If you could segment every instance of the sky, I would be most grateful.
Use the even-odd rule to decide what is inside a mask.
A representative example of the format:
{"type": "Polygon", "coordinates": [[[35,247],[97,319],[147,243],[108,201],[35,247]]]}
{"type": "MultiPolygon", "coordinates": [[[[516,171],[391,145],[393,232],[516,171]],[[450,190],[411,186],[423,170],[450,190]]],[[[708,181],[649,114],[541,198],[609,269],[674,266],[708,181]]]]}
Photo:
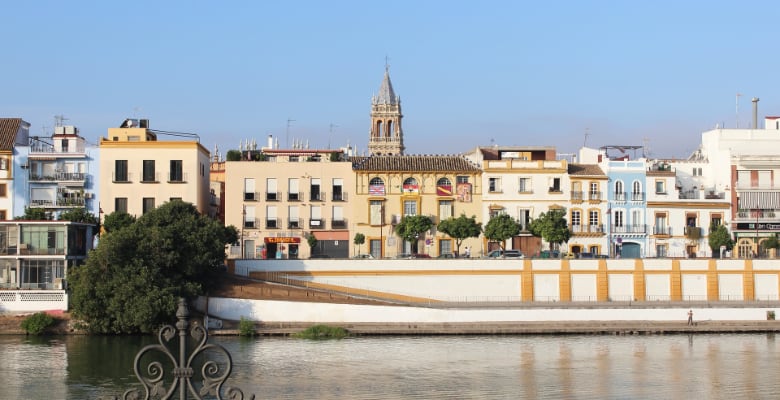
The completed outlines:
{"type": "Polygon", "coordinates": [[[780,1],[561,1],[196,1],[167,1],[15,1],[4,5],[0,32],[6,53],[1,69],[0,117],[19,117],[31,123],[31,135],[50,136],[58,114],[92,143],[127,118],[147,118],[153,129],[197,134],[205,148],[225,153],[247,140],[265,144],[269,134],[277,138],[282,149],[298,141],[312,148],[338,148],[350,143],[360,155],[367,150],[371,97],[378,92],[387,65],[402,106],[406,154],[459,154],[480,146],[554,146],[559,153],[573,153],[583,146],[644,146],[647,156],[662,158],[686,157],[700,146],[701,133],[716,127],[751,127],[753,97],[759,97],[759,128],[767,115],[780,115],[780,53],[778,49],[780,1]]]}

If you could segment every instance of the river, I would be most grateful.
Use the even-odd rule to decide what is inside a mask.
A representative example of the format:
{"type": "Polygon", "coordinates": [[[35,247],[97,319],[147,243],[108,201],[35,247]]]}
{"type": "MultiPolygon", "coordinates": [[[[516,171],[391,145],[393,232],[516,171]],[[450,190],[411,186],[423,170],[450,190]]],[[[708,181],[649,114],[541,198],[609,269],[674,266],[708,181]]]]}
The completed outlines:
{"type": "MultiPolygon", "coordinates": [[[[255,394],[258,399],[610,399],[747,399],[776,398],[780,384],[780,361],[774,335],[759,334],[747,335],[726,334],[716,335],[612,336],[472,336],[360,337],[341,340],[315,341],[287,338],[268,338],[210,337],[210,342],[222,345],[232,354],[234,368],[227,385],[241,388],[246,395],[255,394]]],[[[45,337],[0,336],[0,399],[88,399],[121,394],[138,383],[133,371],[134,356],[145,345],[157,342],[153,337],[97,337],[79,336],[45,337]]]]}

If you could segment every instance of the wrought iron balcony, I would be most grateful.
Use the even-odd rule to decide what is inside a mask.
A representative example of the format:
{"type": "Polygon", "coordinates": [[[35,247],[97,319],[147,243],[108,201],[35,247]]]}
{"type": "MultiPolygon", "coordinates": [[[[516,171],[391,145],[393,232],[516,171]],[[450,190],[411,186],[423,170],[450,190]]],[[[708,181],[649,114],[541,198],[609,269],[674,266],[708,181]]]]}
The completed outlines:
{"type": "Polygon", "coordinates": [[[346,229],[347,227],[347,221],[346,219],[342,219],[340,220],[332,220],[331,224],[331,228],[334,229],[346,229]]]}
{"type": "Polygon", "coordinates": [[[332,195],[332,201],[347,201],[347,193],[345,192],[334,192],[332,195]]]}
{"type": "Polygon", "coordinates": [[[281,193],[279,192],[266,192],[266,196],[265,197],[266,201],[281,201],[281,193]]]}
{"type": "Polygon", "coordinates": [[[667,236],[671,236],[672,234],[672,228],[669,226],[654,226],[653,229],[653,233],[654,235],[667,236]]]}
{"type": "Polygon", "coordinates": [[[569,228],[574,234],[591,233],[602,233],[604,232],[602,224],[598,224],[594,225],[570,225],[569,228]]]}
{"type": "Polygon", "coordinates": [[[316,191],[312,191],[309,197],[310,201],[323,201],[327,197],[326,196],[325,192],[316,191]]]}
{"type": "Polygon", "coordinates": [[[625,202],[626,200],[626,192],[615,192],[613,193],[614,199],[614,201],[621,202],[625,202]]]}
{"type": "Polygon", "coordinates": [[[636,233],[640,233],[642,234],[647,232],[647,225],[641,224],[643,225],[620,225],[622,226],[614,225],[611,226],[611,232],[619,234],[636,233]]]}
{"type": "Polygon", "coordinates": [[[294,192],[288,192],[287,196],[287,200],[290,201],[303,201],[304,197],[305,197],[303,192],[298,192],[292,193],[294,192]]]}

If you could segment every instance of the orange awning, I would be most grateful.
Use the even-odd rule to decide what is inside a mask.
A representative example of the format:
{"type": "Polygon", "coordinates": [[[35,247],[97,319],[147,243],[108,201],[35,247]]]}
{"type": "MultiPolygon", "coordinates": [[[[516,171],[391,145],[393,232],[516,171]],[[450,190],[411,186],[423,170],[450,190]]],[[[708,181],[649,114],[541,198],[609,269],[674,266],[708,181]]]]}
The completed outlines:
{"type": "Polygon", "coordinates": [[[340,241],[349,241],[349,231],[314,231],[313,233],[316,239],[326,241],[324,240],[331,241],[337,240],[340,241]]]}

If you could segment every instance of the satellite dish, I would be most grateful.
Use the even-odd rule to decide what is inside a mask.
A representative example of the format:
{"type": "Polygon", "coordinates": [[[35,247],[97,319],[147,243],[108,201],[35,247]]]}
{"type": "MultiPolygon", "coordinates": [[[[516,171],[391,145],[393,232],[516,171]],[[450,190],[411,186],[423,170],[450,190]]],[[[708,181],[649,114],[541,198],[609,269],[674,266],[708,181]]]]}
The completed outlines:
{"type": "Polygon", "coordinates": [[[132,127],[133,125],[133,120],[129,119],[128,118],[126,125],[128,127],[132,127]]]}

